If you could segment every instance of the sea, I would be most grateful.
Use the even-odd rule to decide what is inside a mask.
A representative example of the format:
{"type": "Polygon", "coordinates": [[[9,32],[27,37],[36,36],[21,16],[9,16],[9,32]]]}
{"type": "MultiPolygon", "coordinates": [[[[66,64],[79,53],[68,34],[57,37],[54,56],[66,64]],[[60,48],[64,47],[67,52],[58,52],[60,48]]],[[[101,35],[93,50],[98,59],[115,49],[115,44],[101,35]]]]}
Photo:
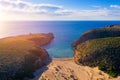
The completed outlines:
{"type": "Polygon", "coordinates": [[[48,51],[48,52],[51,58],[69,58],[73,57],[74,53],[74,52],[73,48],[74,49],[71,45],[72,42],[77,39],[82,35],[82,33],[88,30],[94,29],[97,28],[101,28],[107,26],[116,24],[120,24],[120,21],[10,21],[6,22],[0,22],[0,38],[2,38],[12,36],[27,34],[32,33],[53,33],[55,37],[54,40],[48,45],[43,47],[48,51]]]}

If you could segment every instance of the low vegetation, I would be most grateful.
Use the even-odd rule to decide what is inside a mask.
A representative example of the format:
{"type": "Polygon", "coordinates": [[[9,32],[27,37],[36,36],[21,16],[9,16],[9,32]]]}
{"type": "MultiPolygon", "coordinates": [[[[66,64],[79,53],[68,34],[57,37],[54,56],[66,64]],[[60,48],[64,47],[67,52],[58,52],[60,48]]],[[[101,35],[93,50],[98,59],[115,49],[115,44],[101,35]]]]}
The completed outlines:
{"type": "MultiPolygon", "coordinates": [[[[119,75],[120,73],[120,36],[119,38],[120,31],[119,33],[120,29],[119,27],[115,28],[116,27],[112,28],[114,27],[110,28],[96,29],[95,29],[90,31],[90,35],[89,34],[89,32],[86,32],[88,33],[86,34],[90,36],[89,37],[85,37],[84,35],[81,37],[84,37],[85,41],[79,41],[79,44],[75,47],[75,51],[74,55],[75,61],[76,63],[92,67],[94,67],[98,66],[100,70],[101,70],[109,74],[110,76],[115,77],[119,75]],[[92,34],[91,31],[93,32],[92,34]]],[[[78,39],[80,40],[83,38],[78,39]]]]}
{"type": "Polygon", "coordinates": [[[47,52],[41,47],[40,46],[46,45],[54,38],[52,34],[51,33],[49,34],[33,34],[20,36],[14,37],[5,38],[0,40],[0,75],[1,73],[0,78],[0,80],[23,80],[25,77],[32,78],[34,77],[33,72],[37,69],[41,67],[46,64],[46,63],[49,58],[49,56],[47,52]],[[33,40],[35,38],[37,41],[33,40]],[[39,42],[39,44],[35,44],[37,43],[39,42]],[[38,40],[37,39],[38,37],[38,40]]]}
{"type": "Polygon", "coordinates": [[[113,27],[109,28],[110,27],[106,28],[95,29],[87,31],[84,33],[83,34],[80,38],[72,43],[73,46],[77,46],[78,44],[86,41],[89,40],[100,38],[113,37],[115,37],[120,36],[120,27],[113,27]]]}

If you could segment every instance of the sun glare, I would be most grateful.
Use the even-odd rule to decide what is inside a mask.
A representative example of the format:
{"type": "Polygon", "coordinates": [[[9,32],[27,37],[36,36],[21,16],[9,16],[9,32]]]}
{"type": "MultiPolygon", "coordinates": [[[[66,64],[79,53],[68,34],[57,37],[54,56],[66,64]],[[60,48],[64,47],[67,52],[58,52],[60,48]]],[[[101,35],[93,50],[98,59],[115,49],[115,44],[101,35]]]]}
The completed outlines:
{"type": "Polygon", "coordinates": [[[2,14],[1,10],[0,12],[0,22],[3,21],[5,21],[6,17],[4,14],[2,14]]]}
{"type": "Polygon", "coordinates": [[[0,32],[3,32],[4,30],[4,25],[3,21],[0,21],[0,32]]]}
{"type": "Polygon", "coordinates": [[[5,37],[7,33],[6,34],[7,30],[7,26],[6,28],[5,23],[4,21],[0,21],[0,38],[1,38],[5,37]]]}
{"type": "Polygon", "coordinates": [[[3,21],[8,20],[8,15],[11,15],[9,13],[7,14],[3,11],[1,7],[0,8],[0,22],[3,21]]]}

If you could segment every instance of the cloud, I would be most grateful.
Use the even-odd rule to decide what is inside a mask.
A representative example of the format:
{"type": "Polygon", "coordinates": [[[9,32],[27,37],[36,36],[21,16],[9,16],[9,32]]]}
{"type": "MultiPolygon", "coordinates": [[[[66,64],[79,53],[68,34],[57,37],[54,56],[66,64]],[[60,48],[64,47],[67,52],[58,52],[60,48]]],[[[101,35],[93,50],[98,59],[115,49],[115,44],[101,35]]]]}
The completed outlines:
{"type": "Polygon", "coordinates": [[[118,5],[110,5],[111,8],[110,9],[104,8],[105,7],[95,5],[91,7],[95,7],[94,8],[86,10],[85,9],[81,10],[76,10],[72,9],[74,10],[67,9],[63,6],[54,4],[36,3],[29,2],[24,0],[0,0],[0,18],[3,17],[2,19],[17,20],[57,20],[55,19],[60,20],[87,20],[104,19],[119,19],[120,21],[119,15],[120,17],[120,11],[117,9],[120,9],[120,6],[118,5]]]}
{"type": "Polygon", "coordinates": [[[101,6],[99,5],[92,5],[93,8],[101,8],[101,6]]]}
{"type": "Polygon", "coordinates": [[[62,9],[63,7],[58,5],[48,4],[34,4],[33,6],[40,9],[40,8],[45,9],[49,9],[53,10],[62,9]]]}
{"type": "Polygon", "coordinates": [[[120,5],[110,5],[111,8],[115,8],[120,9],[120,5]]]}
{"type": "Polygon", "coordinates": [[[63,16],[64,15],[70,15],[75,13],[75,11],[64,9],[62,10],[56,10],[54,13],[54,14],[63,16]]]}
{"type": "Polygon", "coordinates": [[[85,16],[104,16],[108,15],[108,10],[106,9],[99,9],[97,10],[81,10],[79,13],[80,15],[85,16]]]}
{"type": "Polygon", "coordinates": [[[66,17],[66,15],[58,17],[61,21],[62,19],[71,20],[120,20],[120,16],[119,18],[120,14],[119,15],[120,11],[118,10],[111,10],[104,8],[102,9],[98,9],[92,10],[94,9],[89,10],[85,10],[73,11],[75,12],[70,15],[67,15],[66,17]]]}
{"type": "Polygon", "coordinates": [[[16,7],[20,8],[24,8],[25,7],[29,5],[27,4],[29,3],[18,0],[14,1],[15,0],[0,0],[0,5],[3,6],[14,8],[16,7]]]}
{"type": "Polygon", "coordinates": [[[7,10],[12,11],[25,12],[35,13],[39,14],[37,13],[48,13],[48,11],[54,11],[60,9],[64,8],[63,7],[58,5],[48,4],[36,4],[28,2],[27,2],[20,0],[0,0],[0,9],[3,9],[5,12],[5,10],[9,11],[7,10]]]}
{"type": "Polygon", "coordinates": [[[109,13],[110,12],[106,9],[100,9],[96,10],[83,10],[75,11],[74,14],[73,14],[66,18],[70,19],[70,18],[74,20],[74,19],[81,20],[79,19],[84,20],[90,20],[101,19],[102,17],[102,19],[107,17],[109,13]]]}
{"type": "Polygon", "coordinates": [[[2,11],[9,12],[18,12],[23,13],[21,12],[26,13],[24,12],[31,13],[45,13],[48,12],[44,9],[39,9],[34,7],[31,3],[19,0],[14,1],[16,0],[0,0],[0,8],[2,11]]]}

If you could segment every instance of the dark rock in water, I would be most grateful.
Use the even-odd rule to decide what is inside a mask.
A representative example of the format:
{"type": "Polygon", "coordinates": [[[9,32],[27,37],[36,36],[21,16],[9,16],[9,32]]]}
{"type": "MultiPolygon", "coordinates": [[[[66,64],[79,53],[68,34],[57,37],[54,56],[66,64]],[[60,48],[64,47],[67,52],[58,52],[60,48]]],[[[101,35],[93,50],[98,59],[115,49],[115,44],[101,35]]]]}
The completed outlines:
{"type": "Polygon", "coordinates": [[[120,24],[115,24],[117,25],[110,25],[105,27],[110,28],[116,27],[114,28],[119,27],[120,27],[120,24]]]}
{"type": "Polygon", "coordinates": [[[74,42],[75,45],[74,50],[74,59],[77,64],[80,64],[92,67],[94,67],[98,66],[100,70],[101,70],[109,74],[110,76],[115,77],[119,74],[120,74],[120,30],[119,25],[112,25],[111,27],[96,29],[91,30],[84,33],[79,39],[74,42]]]}

